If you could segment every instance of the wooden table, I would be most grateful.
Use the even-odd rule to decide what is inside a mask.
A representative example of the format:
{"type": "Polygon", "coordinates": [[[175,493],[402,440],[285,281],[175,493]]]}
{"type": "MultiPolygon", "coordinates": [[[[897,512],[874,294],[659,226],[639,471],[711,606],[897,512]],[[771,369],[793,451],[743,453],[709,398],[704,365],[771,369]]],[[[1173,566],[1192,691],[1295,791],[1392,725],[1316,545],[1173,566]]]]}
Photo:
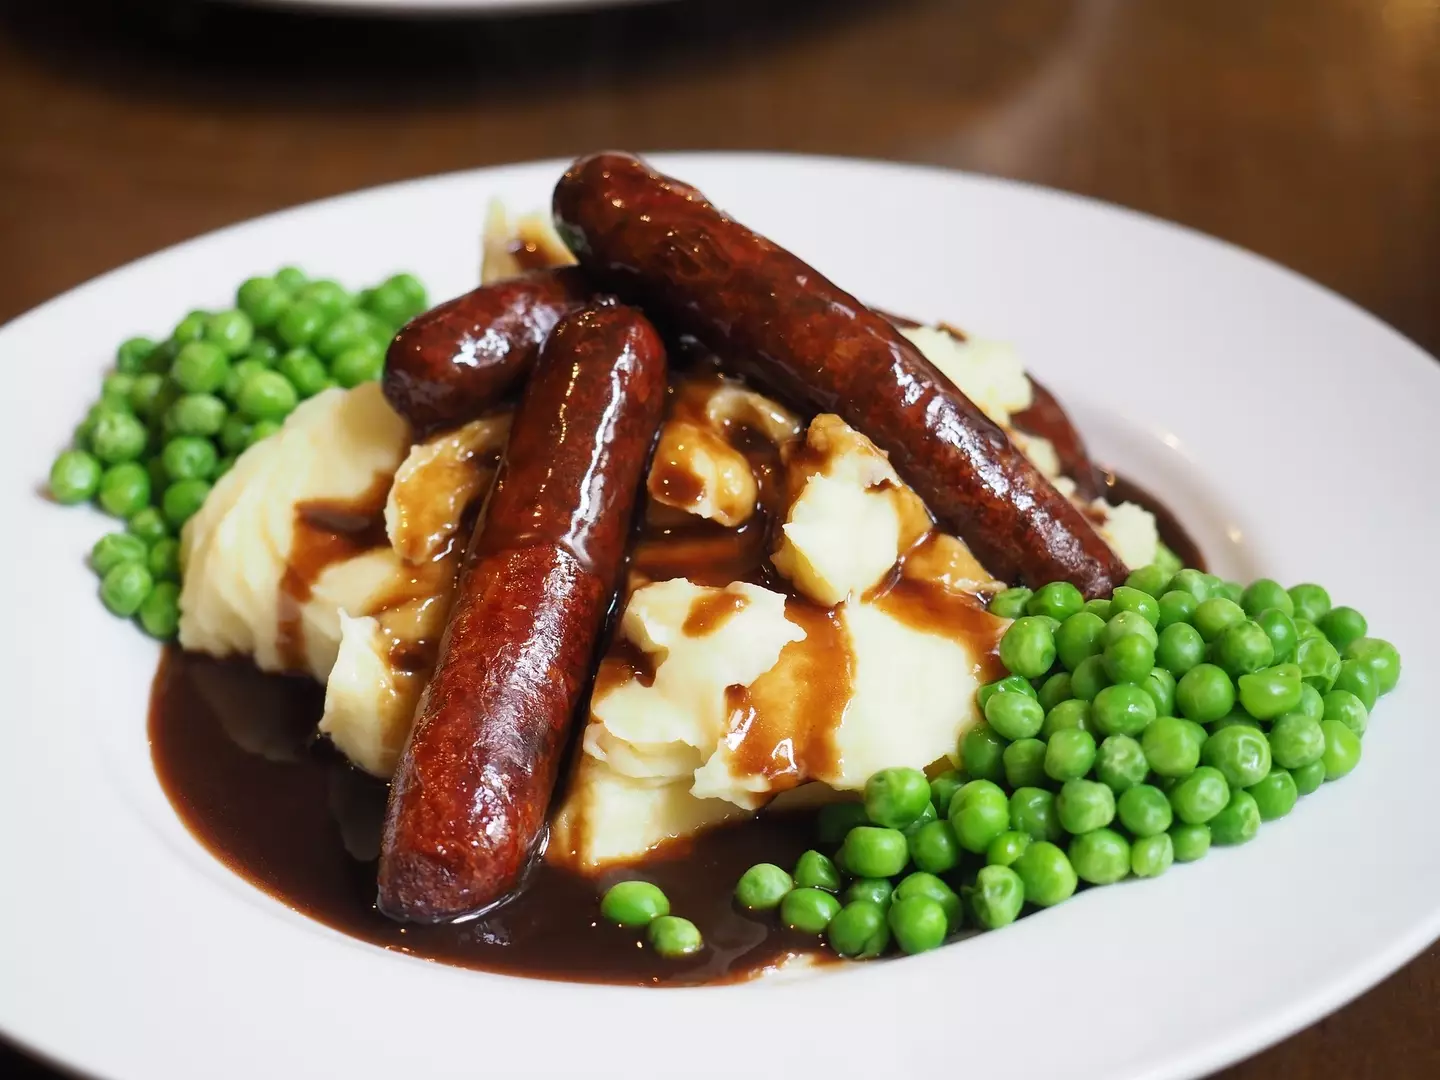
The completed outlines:
{"type": "MultiPolygon", "coordinates": [[[[929,162],[1024,179],[1101,197],[1193,226],[1261,252],[1345,294],[1433,352],[1440,352],[1440,3],[1435,0],[914,0],[690,0],[608,13],[498,21],[398,23],[309,17],[194,2],[0,2],[0,319],[7,319],[91,276],[184,238],[286,205],[409,176],[611,146],[642,149],[747,148],[850,154],[929,162]]],[[[1237,1080],[1440,1077],[1440,950],[1433,949],[1366,996],[1302,1034],[1221,1075],[1237,1080]]],[[[0,1056],[0,1064],[48,1077],[43,1068],[0,1056]]]]}

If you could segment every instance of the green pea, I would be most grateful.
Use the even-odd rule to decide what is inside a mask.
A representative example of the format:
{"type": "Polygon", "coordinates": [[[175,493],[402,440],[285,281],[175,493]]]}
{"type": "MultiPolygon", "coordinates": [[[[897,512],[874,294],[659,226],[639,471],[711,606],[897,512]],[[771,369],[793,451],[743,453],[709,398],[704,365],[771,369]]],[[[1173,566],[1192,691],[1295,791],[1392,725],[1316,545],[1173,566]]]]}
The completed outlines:
{"type": "Polygon", "coordinates": [[[179,551],[179,541],[170,537],[165,537],[156,541],[149,550],[146,559],[146,564],[153,578],[158,581],[178,581],[180,576],[179,551]]]}
{"type": "Polygon", "coordinates": [[[1174,715],[1175,705],[1176,679],[1167,669],[1154,666],[1140,685],[1154,701],[1158,717],[1174,715]]]}
{"type": "Polygon", "coordinates": [[[1235,702],[1235,688],[1226,672],[1217,666],[1208,663],[1196,665],[1178,680],[1176,692],[1176,704],[1183,717],[1203,723],[1217,720],[1231,711],[1235,702]]]}
{"type": "Polygon", "coordinates": [[[233,309],[212,314],[207,320],[204,335],[204,340],[220,349],[225,356],[235,358],[244,354],[250,346],[254,338],[255,324],[244,311],[233,309]]]}
{"type": "Polygon", "coordinates": [[[830,893],[816,888],[796,888],[786,894],[780,904],[780,918],[784,925],[801,933],[816,935],[824,933],[832,919],[840,912],[841,905],[838,899],[830,893]]]}
{"type": "Polygon", "coordinates": [[[1111,829],[1102,827],[1076,837],[1070,843],[1068,853],[1071,864],[1080,879],[1096,885],[1112,884],[1129,875],[1131,858],[1130,845],[1121,834],[1111,829]]]}
{"type": "Polygon", "coordinates": [[[1070,672],[1062,671],[1049,676],[1041,686],[1039,690],[1038,700],[1048,717],[1049,712],[1059,705],[1073,698],[1070,672]]]}
{"type": "Polygon", "coordinates": [[[1331,609],[1331,599],[1327,591],[1319,585],[1306,583],[1294,586],[1288,591],[1293,605],[1293,616],[1298,619],[1304,619],[1316,624],[1331,609]]]}
{"type": "Polygon", "coordinates": [[[1163,574],[1166,585],[1159,590],[1163,592],[1174,575],[1182,569],[1182,563],[1180,557],[1162,541],[1156,542],[1156,552],[1152,566],[1157,567],[1163,574]]]}
{"type": "Polygon", "coordinates": [[[1199,763],[1202,738],[1196,740],[1189,728],[1190,722],[1170,716],[1159,716],[1147,726],[1141,737],[1140,745],[1149,768],[1162,777],[1180,778],[1190,774],[1199,763]]]}
{"type": "Polygon", "coordinates": [[[1378,689],[1381,694],[1389,693],[1397,684],[1400,676],[1401,662],[1398,650],[1389,642],[1379,638],[1363,637],[1350,642],[1343,651],[1344,659],[1356,660],[1369,670],[1375,678],[1378,689]]]}
{"type": "Polygon", "coordinates": [[[1109,619],[1113,612],[1113,606],[1111,600],[1104,598],[1096,598],[1086,602],[1083,610],[1093,614],[1105,621],[1109,619]]]}
{"type": "Polygon", "coordinates": [[[1092,714],[1097,731],[1104,735],[1124,734],[1134,736],[1143,732],[1148,724],[1156,718],[1155,700],[1143,689],[1130,683],[1105,687],[1095,697],[1092,708],[1092,714]]]}
{"type": "Polygon", "coordinates": [[[1316,760],[1304,766],[1291,770],[1292,778],[1295,782],[1298,794],[1302,796],[1310,794],[1319,789],[1326,779],[1324,762],[1321,758],[1316,760]]]}
{"type": "Polygon", "coordinates": [[[1056,704],[1047,714],[1039,737],[1049,740],[1058,732],[1068,730],[1079,730],[1094,734],[1091,713],[1091,703],[1073,698],[1056,704]]]}
{"type": "Polygon", "coordinates": [[[1143,614],[1134,610],[1123,610],[1117,607],[1115,612],[1107,622],[1101,637],[1102,648],[1128,635],[1140,635],[1154,648],[1158,646],[1158,633],[1153,623],[1143,614]]]}
{"type": "Polygon", "coordinates": [[[861,878],[854,881],[849,885],[844,894],[844,899],[847,904],[859,901],[865,901],[874,903],[883,909],[888,907],[892,900],[893,886],[890,880],[885,878],[861,878]]]}
{"type": "Polygon", "coordinates": [[[143,423],[132,414],[112,409],[105,409],[98,416],[90,433],[89,444],[95,456],[102,462],[109,465],[137,460],[145,450],[148,434],[143,423]]]}
{"type": "Polygon", "coordinates": [[[1071,779],[1063,784],[1056,800],[1056,810],[1061,826],[1068,832],[1075,835],[1083,834],[1108,825],[1115,818],[1116,802],[1113,791],[1103,783],[1082,779],[1071,779]]]}
{"type": "Polygon", "coordinates": [[[981,722],[974,725],[963,737],[960,748],[960,758],[965,769],[972,778],[996,781],[1004,777],[1003,752],[1008,742],[987,723],[981,722]]]}
{"type": "Polygon", "coordinates": [[[278,432],[281,426],[278,422],[269,420],[262,420],[254,423],[249,429],[247,447],[252,446],[278,432]]]}
{"type": "Polygon", "coordinates": [[[704,943],[700,932],[693,922],[684,918],[671,915],[661,915],[650,922],[647,931],[647,938],[652,948],[661,956],[668,959],[677,959],[693,955],[701,951],[704,943]]]}
{"type": "Polygon", "coordinates": [[[1137,878],[1150,878],[1157,877],[1166,872],[1175,860],[1175,852],[1172,838],[1167,832],[1138,839],[1131,847],[1130,869],[1137,878]]]}
{"type": "Polygon", "coordinates": [[[1009,740],[1032,738],[1040,732],[1046,714],[1038,701],[1022,694],[1006,693],[992,696],[985,707],[985,718],[989,725],[1000,735],[1009,740]]]}
{"type": "Polygon", "coordinates": [[[958,865],[960,857],[960,849],[954,832],[948,821],[935,820],[924,824],[908,838],[911,862],[920,870],[934,874],[947,873],[958,865]]]}
{"type": "Polygon", "coordinates": [[[129,400],[130,395],[133,389],[135,377],[129,374],[115,373],[105,377],[102,383],[102,389],[101,400],[112,408],[126,412],[131,411],[129,400]]]}
{"type": "Polygon", "coordinates": [[[113,568],[125,562],[139,562],[143,564],[147,555],[146,544],[136,536],[120,532],[114,532],[101,537],[92,548],[90,556],[90,565],[97,574],[103,577],[113,568]]]}
{"type": "Polygon", "coordinates": [[[1157,787],[1147,784],[1139,784],[1124,791],[1116,802],[1117,814],[1122,825],[1137,837],[1147,837],[1167,832],[1173,821],[1173,810],[1165,794],[1157,787]]]}
{"type": "Polygon", "coordinates": [[[1007,785],[1012,789],[1023,786],[1040,786],[1046,783],[1045,760],[1047,751],[1046,744],[1037,738],[1023,738],[1012,743],[1004,750],[1003,760],[1007,785]]]}
{"type": "Polygon", "coordinates": [[[1326,780],[1335,780],[1347,775],[1359,762],[1361,755],[1361,738],[1340,720],[1321,720],[1321,728],[1325,738],[1325,747],[1321,759],[1324,763],[1326,780]]]}
{"type": "Polygon", "coordinates": [[[1112,734],[1104,739],[1097,749],[1095,771],[1098,780],[1116,794],[1144,781],[1149,771],[1149,765],[1140,743],[1130,736],[1122,734],[1112,734]]]}
{"type": "Polygon", "coordinates": [[[1055,631],[1054,638],[1058,658],[1066,669],[1073,672],[1085,659],[1099,654],[1102,649],[1101,638],[1105,629],[1105,621],[1092,612],[1083,610],[1064,619],[1059,629],[1055,631]]]}
{"type": "Polygon", "coordinates": [[[182,391],[189,393],[213,393],[219,391],[224,385],[230,370],[226,351],[209,341],[197,340],[186,343],[179,351],[170,370],[170,377],[182,391]]]}
{"type": "Polygon", "coordinates": [[[314,305],[322,312],[327,322],[335,319],[355,304],[355,298],[337,282],[327,279],[318,279],[309,282],[297,289],[295,295],[298,302],[314,305]]]}
{"type": "Polygon", "coordinates": [[[1300,701],[1294,710],[1317,721],[1323,719],[1323,698],[1321,692],[1308,684],[1302,684],[1300,701]]]}
{"type": "Polygon", "coordinates": [[[1207,825],[1198,823],[1193,824],[1178,822],[1171,827],[1168,834],[1173,844],[1174,861],[1185,863],[1197,861],[1208,853],[1212,840],[1210,829],[1207,825]]]}
{"type": "Polygon", "coordinates": [[[1238,683],[1238,698],[1241,705],[1249,715],[1261,720],[1270,720],[1292,711],[1300,704],[1302,683],[1300,668],[1295,663],[1285,663],[1240,676],[1238,683]]]}
{"type": "Polygon", "coordinates": [[[315,337],[312,347],[318,356],[327,360],[332,360],[349,347],[370,343],[370,317],[361,311],[349,311],[338,316],[315,337]]]}
{"type": "Polygon", "coordinates": [[[1168,794],[1174,814],[1185,824],[1207,824],[1229,801],[1230,789],[1224,775],[1216,768],[1202,765],[1175,785],[1168,794]]]}
{"type": "Polygon", "coordinates": [[[1157,563],[1154,563],[1131,572],[1124,583],[1127,588],[1137,590],[1157,599],[1166,592],[1173,574],[1157,563]]]}
{"type": "Polygon", "coordinates": [[[988,610],[998,618],[1016,619],[1023,615],[1027,604],[1033,594],[1028,588],[1016,587],[1001,591],[991,598],[988,604],[988,610]]]}
{"type": "Polygon", "coordinates": [[[1161,630],[1156,650],[1157,663],[1178,678],[1182,677],[1202,662],[1205,652],[1205,642],[1197,629],[1188,623],[1176,623],[1161,630]]]}
{"type": "MultiPolygon", "coordinates": [[[[952,805],[949,821],[961,848],[976,854],[984,853],[996,837],[1010,828],[1009,806],[1003,794],[975,799],[958,807],[952,805]]],[[[957,800],[965,794],[963,789],[957,795],[957,800]]]]}
{"type": "Polygon", "coordinates": [[[1062,729],[1053,735],[1044,751],[1043,765],[1045,774],[1054,780],[1062,782],[1083,777],[1094,767],[1097,751],[1095,739],[1089,732],[1077,729],[1062,729]]]}
{"type": "Polygon", "coordinates": [[[88,501],[95,496],[100,487],[102,474],[102,466],[98,459],[84,450],[73,449],[65,451],[58,455],[50,471],[49,484],[52,497],[62,505],[74,505],[88,501]]]}
{"type": "Polygon", "coordinates": [[[288,292],[295,292],[307,283],[308,279],[304,272],[293,266],[286,266],[278,269],[274,276],[275,283],[288,292]]]}
{"type": "Polygon", "coordinates": [[[1247,789],[1255,801],[1261,821],[1271,821],[1289,814],[1297,802],[1299,795],[1294,779],[1289,772],[1282,768],[1273,768],[1268,775],[1247,789]]]}
{"type": "Polygon", "coordinates": [[[155,342],[143,336],[137,336],[126,340],[118,347],[116,355],[116,368],[121,374],[135,375],[144,371],[144,361],[155,348],[155,342]]]}
{"type": "Polygon", "coordinates": [[[288,291],[272,278],[260,276],[250,278],[241,284],[236,292],[236,307],[250,317],[253,325],[262,329],[272,326],[290,303],[288,291]]]}
{"type": "Polygon", "coordinates": [[[262,371],[251,376],[240,389],[236,399],[237,407],[240,414],[253,421],[271,420],[276,421],[283,420],[295,407],[298,402],[298,394],[294,385],[283,375],[275,371],[262,371]]]}
{"type": "Polygon", "coordinates": [[[1302,679],[1322,694],[1331,689],[1339,675],[1342,662],[1338,652],[1332,643],[1323,637],[1301,639],[1296,650],[1296,662],[1300,669],[1302,679]]]}
{"type": "Polygon", "coordinates": [[[1258,618],[1259,614],[1268,609],[1276,609],[1288,617],[1294,615],[1294,603],[1284,587],[1274,580],[1262,578],[1255,581],[1245,589],[1241,599],[1241,605],[1246,614],[1252,618],[1258,618]]]}
{"type": "Polygon", "coordinates": [[[330,370],[331,375],[340,386],[349,389],[366,382],[379,379],[383,371],[384,356],[379,347],[370,342],[352,346],[337,355],[331,363],[330,370]]]}
{"type": "Polygon", "coordinates": [[[141,541],[147,547],[169,536],[170,530],[159,510],[153,507],[145,507],[129,518],[127,522],[127,532],[141,541]]]}
{"type": "Polygon", "coordinates": [[[934,874],[921,871],[909,874],[899,882],[894,891],[893,900],[898,902],[918,896],[927,897],[940,905],[946,916],[948,932],[952,932],[961,927],[963,920],[963,908],[960,898],[948,884],[934,874]]]}
{"type": "Polygon", "coordinates": [[[135,614],[153,587],[153,580],[143,561],[125,560],[115,564],[103,575],[100,587],[100,595],[103,605],[114,614],[127,618],[135,614]]]}
{"type": "Polygon", "coordinates": [[[1048,790],[1032,787],[1016,789],[1009,799],[1009,818],[1014,830],[1025,834],[1033,840],[1057,841],[1063,834],[1055,807],[1055,795],[1048,790]]]}
{"type": "Polygon", "coordinates": [[[327,321],[326,315],[320,306],[311,302],[297,300],[289,305],[279,316],[275,324],[275,333],[284,345],[290,348],[307,345],[321,332],[327,321]]]}
{"type": "Polygon", "coordinates": [[[924,826],[937,820],[939,816],[936,809],[927,798],[921,814],[909,823],[900,829],[909,840],[924,826]]]}
{"type": "Polygon", "coordinates": [[[1033,839],[1028,833],[1017,830],[1009,830],[996,837],[987,848],[985,855],[987,865],[1011,866],[1019,857],[1033,839]]]}
{"type": "Polygon", "coordinates": [[[139,622],[147,634],[159,640],[170,640],[176,636],[180,617],[179,606],[180,586],[173,581],[162,581],[155,584],[141,603],[138,612],[139,622]]]}
{"type": "Polygon", "coordinates": [[[226,419],[218,437],[220,445],[228,454],[239,454],[249,446],[253,425],[237,415],[232,415],[226,419]]]}
{"type": "Polygon", "coordinates": [[[1041,615],[1050,617],[1062,622],[1070,616],[1082,611],[1085,600],[1078,588],[1068,582],[1058,581],[1044,585],[1030,597],[1026,605],[1026,613],[1035,616],[1041,615]]]}
{"type": "Polygon", "coordinates": [[[1001,661],[1011,673],[1027,678],[1037,678],[1047,673],[1055,660],[1056,652],[1053,633],[1048,622],[1037,616],[1023,616],[1012,623],[1000,640],[999,653],[1001,661]]]}
{"type": "Polygon", "coordinates": [[[1325,741],[1320,722],[1314,718],[1298,712],[1291,712],[1277,718],[1268,735],[1273,761],[1284,769],[1295,770],[1319,760],[1324,751],[1325,741]]]}
{"type": "Polygon", "coordinates": [[[1157,599],[1149,593],[1129,586],[1119,586],[1112,592],[1112,622],[1115,615],[1121,612],[1133,612],[1142,616],[1153,628],[1159,622],[1159,608],[1157,599]]]}
{"type": "Polygon", "coordinates": [[[1248,620],[1230,625],[1213,641],[1212,652],[1216,664],[1234,678],[1267,667],[1273,660],[1273,646],[1269,637],[1259,625],[1248,620]]]}
{"type": "Polygon", "coordinates": [[[601,914],[612,922],[629,927],[646,927],[655,919],[670,913],[669,901],[661,889],[652,883],[640,880],[625,880],[611,886],[603,895],[600,906],[601,914]]]}
{"type": "Polygon", "coordinates": [[[367,305],[368,310],[383,320],[394,325],[399,325],[409,320],[417,311],[408,290],[396,287],[387,282],[374,290],[367,305]]]}
{"type": "Polygon", "coordinates": [[[1213,732],[1202,747],[1202,760],[1205,764],[1219,770],[1231,788],[1246,788],[1262,779],[1270,770],[1272,762],[1270,746],[1264,733],[1248,726],[1237,725],[1213,732]]]}
{"type": "Polygon", "coordinates": [[[427,295],[424,285],[414,275],[407,272],[402,272],[394,275],[385,281],[384,286],[398,291],[405,299],[411,311],[418,312],[425,310],[427,306],[427,295]]]}
{"type": "Polygon", "coordinates": [[[965,782],[963,775],[955,770],[951,769],[940,774],[930,780],[930,794],[932,804],[939,813],[946,814],[954,794],[965,782]]]}
{"type": "Polygon", "coordinates": [[[1242,608],[1232,601],[1221,597],[1213,597],[1198,604],[1193,617],[1192,623],[1206,642],[1216,641],[1227,628],[1246,621],[1246,616],[1242,608]]]}
{"type": "Polygon", "coordinates": [[[1071,691],[1075,698],[1083,702],[1092,702],[1101,690],[1112,684],[1105,666],[1103,655],[1093,655],[1082,661],[1072,672],[1071,683],[1071,691]]]}
{"type": "Polygon", "coordinates": [[[1172,625],[1189,622],[1193,615],[1198,602],[1190,593],[1178,590],[1172,590],[1159,597],[1157,629],[1161,631],[1172,625]]]}
{"type": "Polygon", "coordinates": [[[835,865],[828,857],[812,849],[805,852],[798,858],[793,874],[793,882],[796,887],[807,887],[818,888],[837,893],[842,885],[840,874],[835,865]]]}
{"type": "Polygon", "coordinates": [[[1255,622],[1266,635],[1270,642],[1272,654],[1272,663],[1277,664],[1285,663],[1293,659],[1298,638],[1294,621],[1282,611],[1271,607],[1259,613],[1255,618],[1255,622]]]}
{"type": "Polygon", "coordinates": [[[1365,636],[1368,629],[1367,622],[1362,613],[1352,607],[1344,606],[1336,606],[1315,621],[1318,627],[1338,650],[1342,651],[1352,642],[1365,636]]]}
{"type": "Polygon", "coordinates": [[[135,462],[125,462],[111,466],[103,472],[99,483],[97,498],[100,505],[106,512],[116,517],[127,518],[146,506],[150,501],[151,488],[149,475],[143,466],[135,462]]]}
{"type": "Polygon", "coordinates": [[[882,770],[871,776],[865,785],[864,804],[868,819],[876,824],[893,828],[902,828],[916,820],[930,803],[930,785],[923,772],[912,768],[895,767],[882,770]]]}
{"type": "Polygon", "coordinates": [[[1103,656],[1106,672],[1112,683],[1140,683],[1146,679],[1155,663],[1155,646],[1139,634],[1130,634],[1119,638],[1105,647],[1103,656]]]}
{"type": "Polygon", "coordinates": [[[178,345],[200,340],[203,336],[208,313],[197,309],[190,312],[176,325],[171,335],[171,340],[178,345]]]}
{"type": "Polygon", "coordinates": [[[734,890],[735,901],[748,910],[771,910],[779,906],[784,897],[796,886],[792,876],[782,868],[772,863],[760,863],[750,867],[740,878],[734,890]]]}
{"type": "Polygon", "coordinates": [[[1013,674],[979,687],[976,692],[976,700],[982,712],[992,697],[1001,693],[1019,693],[1032,698],[1038,698],[1037,691],[1027,679],[1013,674]]]}
{"type": "Polygon", "coordinates": [[[887,921],[896,942],[902,951],[908,954],[914,954],[935,948],[943,944],[948,931],[947,915],[940,903],[926,896],[917,895],[893,902],[887,914],[887,921]]]}
{"type": "Polygon", "coordinates": [[[218,455],[214,444],[210,439],[196,436],[177,436],[166,444],[160,456],[167,476],[172,480],[205,479],[212,473],[218,455]]]}
{"type": "Polygon", "coordinates": [[[212,437],[220,432],[228,411],[223,401],[209,393],[194,393],[181,396],[170,406],[166,414],[166,421],[172,434],[212,437]]]}
{"type": "Polygon", "coordinates": [[[1231,581],[1223,581],[1216,587],[1214,595],[1230,601],[1238,606],[1243,595],[1244,588],[1240,583],[1231,581]]]}
{"type": "Polygon", "coordinates": [[[1293,620],[1296,627],[1297,635],[1297,647],[1300,642],[1313,638],[1324,639],[1324,635],[1314,623],[1296,616],[1293,620]]]}
{"type": "Polygon", "coordinates": [[[1367,711],[1373,709],[1380,693],[1378,681],[1368,666],[1360,660],[1352,659],[1344,659],[1341,663],[1332,691],[1346,691],[1360,700],[1367,711]]]}
{"type": "Polygon", "coordinates": [[[166,519],[177,531],[200,509],[211,488],[210,482],[199,479],[188,479],[174,482],[165,490],[162,500],[162,509],[166,519]]]}
{"type": "Polygon", "coordinates": [[[217,460],[215,468],[212,470],[211,477],[212,482],[217,481],[229,471],[235,462],[235,455],[226,455],[217,460]]]}
{"type": "Polygon", "coordinates": [[[970,903],[977,923],[984,929],[996,929],[1012,924],[1019,915],[1025,899],[1024,884],[1018,873],[1009,866],[993,863],[979,870],[975,884],[969,895],[970,903]]]}
{"type": "Polygon", "coordinates": [[[145,373],[134,377],[129,397],[130,408],[137,416],[147,420],[154,419],[155,407],[165,385],[165,377],[159,374],[145,373]]]}
{"type": "Polygon", "coordinates": [[[1262,730],[1261,723],[1244,712],[1238,709],[1209,725],[1209,734],[1213,734],[1230,727],[1242,727],[1258,732],[1262,730]]]}
{"type": "Polygon", "coordinates": [[[842,845],[840,859],[851,874],[861,877],[893,877],[905,867],[909,857],[907,838],[897,829],[871,826],[857,826],[848,833],[842,845]]]}
{"type": "Polygon", "coordinates": [[[1254,838],[1261,824],[1261,817],[1255,798],[1247,791],[1233,791],[1225,807],[1208,822],[1214,843],[1225,845],[1237,845],[1245,843],[1254,838]]]}
{"type": "Polygon", "coordinates": [[[1185,568],[1177,572],[1170,581],[1167,591],[1178,591],[1188,594],[1198,603],[1210,598],[1213,593],[1213,582],[1210,576],[1201,571],[1191,568],[1185,568]]]}
{"type": "Polygon", "coordinates": [[[886,907],[866,900],[858,900],[848,903],[832,917],[827,928],[827,939],[837,955],[853,959],[869,959],[881,956],[889,944],[890,934],[886,917],[886,907]]]}
{"type": "Polygon", "coordinates": [[[308,399],[331,385],[329,373],[321,360],[307,348],[299,347],[288,350],[277,362],[276,370],[292,383],[300,398],[308,399]]]}
{"type": "Polygon", "coordinates": [[[1078,883],[1077,873],[1063,850],[1048,841],[1038,840],[1031,843],[1012,866],[1022,882],[1026,899],[1040,907],[1048,907],[1067,899],[1073,894],[1078,883]]]}
{"type": "Polygon", "coordinates": [[[242,387],[249,378],[257,373],[269,370],[269,366],[257,360],[244,359],[231,366],[221,393],[225,399],[233,404],[237,401],[242,387]]]}
{"type": "Polygon", "coordinates": [[[255,362],[268,367],[274,367],[281,354],[280,350],[274,342],[265,338],[257,338],[246,352],[243,359],[255,362]]]}

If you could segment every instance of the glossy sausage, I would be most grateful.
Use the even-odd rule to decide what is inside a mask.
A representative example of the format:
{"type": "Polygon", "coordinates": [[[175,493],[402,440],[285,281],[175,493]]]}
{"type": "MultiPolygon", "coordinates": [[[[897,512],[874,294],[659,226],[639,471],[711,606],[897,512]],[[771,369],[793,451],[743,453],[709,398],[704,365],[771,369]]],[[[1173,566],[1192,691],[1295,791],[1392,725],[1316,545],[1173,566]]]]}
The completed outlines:
{"type": "Polygon", "coordinates": [[[465,423],[517,394],[547,335],[560,318],[582,307],[593,292],[581,271],[570,267],[538,271],[476,289],[419,315],[400,330],[388,349],[382,387],[388,402],[418,430],[427,432],[465,423]]]}
{"type": "Polygon", "coordinates": [[[1075,481],[1077,494],[1089,501],[1103,496],[1103,482],[1101,474],[1090,458],[1082,437],[1059,402],[1043,384],[1031,377],[1032,403],[1027,409],[1012,415],[1012,422],[1020,431],[1047,439],[1054,447],[1060,463],[1062,473],[1075,481]]]}
{"type": "Polygon", "coordinates": [[[1125,578],[1127,570],[1074,505],[1062,496],[983,413],[930,364],[891,324],[788,252],[720,213],[697,190],[657,174],[635,157],[611,153],[580,159],[557,184],[553,204],[558,231],[598,285],[618,292],[676,331],[692,334],[791,401],[838,414],[877,444],[945,526],[963,538],[984,566],[1001,579],[1036,585],[1059,579],[1071,581],[1088,597],[1105,595],[1125,578]]]}
{"type": "Polygon", "coordinates": [[[471,542],[434,673],[424,694],[391,788],[379,866],[379,907],[390,917],[419,922],[451,919],[491,906],[516,886],[540,837],[572,717],[588,685],[596,644],[619,580],[634,507],[665,401],[666,357],[660,339],[644,316],[629,307],[591,306],[559,321],[547,340],[527,384],[492,495],[471,542]]]}

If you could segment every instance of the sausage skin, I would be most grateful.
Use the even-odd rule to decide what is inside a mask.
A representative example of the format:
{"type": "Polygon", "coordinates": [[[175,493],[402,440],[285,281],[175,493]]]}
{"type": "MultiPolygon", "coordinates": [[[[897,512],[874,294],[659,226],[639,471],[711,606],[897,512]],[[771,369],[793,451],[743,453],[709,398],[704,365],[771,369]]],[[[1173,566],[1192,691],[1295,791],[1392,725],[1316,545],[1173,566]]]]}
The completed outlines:
{"type": "Polygon", "coordinates": [[[1048,482],[992,422],[887,321],[793,255],[724,215],[688,185],[663,177],[629,154],[602,153],[577,160],[557,184],[552,202],[557,228],[590,277],[679,331],[693,335],[786,397],[820,411],[836,412],[886,452],[897,470],[946,526],[964,539],[982,564],[999,578],[1036,586],[1054,580],[1069,580],[1088,597],[1105,596],[1126,577],[1127,569],[1075,507],[1048,482]]]}
{"type": "Polygon", "coordinates": [[[1054,447],[1063,473],[1075,481],[1077,494],[1089,501],[1103,496],[1104,487],[1100,472],[1090,458],[1082,437],[1064,409],[1050,391],[1031,376],[1032,404],[1026,409],[1012,415],[1012,422],[1020,431],[1049,440],[1054,447]]]}
{"type": "Polygon", "coordinates": [[[493,492],[472,538],[435,669],[422,698],[389,797],[378,876],[380,910],[395,919],[430,922],[451,919],[491,906],[518,883],[541,833],[571,721],[589,680],[596,643],[619,581],[634,507],[666,398],[666,355],[659,337],[644,316],[630,307],[593,305],[560,320],[550,334],[528,380],[493,492]]]}
{"type": "Polygon", "coordinates": [[[381,389],[392,407],[422,433],[465,423],[518,393],[548,333],[562,317],[583,307],[593,292],[581,271],[567,267],[537,271],[482,287],[448,301],[420,315],[401,328],[388,349],[381,389]]]}

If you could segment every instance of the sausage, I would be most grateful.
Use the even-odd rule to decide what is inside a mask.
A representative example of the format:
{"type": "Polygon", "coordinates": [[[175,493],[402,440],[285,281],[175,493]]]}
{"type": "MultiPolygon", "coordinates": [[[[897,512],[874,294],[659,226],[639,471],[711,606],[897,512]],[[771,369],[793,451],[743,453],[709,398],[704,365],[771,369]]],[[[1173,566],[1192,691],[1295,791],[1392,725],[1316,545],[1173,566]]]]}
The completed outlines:
{"type": "Polygon", "coordinates": [[[596,284],[614,290],[678,332],[690,333],[790,401],[801,401],[814,410],[836,412],[888,453],[894,466],[947,528],[961,536],[984,566],[1003,580],[1021,580],[1033,586],[1063,578],[1091,597],[1107,595],[1128,571],[1077,509],[1051,485],[980,410],[929,363],[890,323],[788,252],[719,212],[697,190],[658,174],[629,154],[604,153],[577,160],[557,184],[552,205],[558,230],[596,284]]]}
{"type": "Polygon", "coordinates": [[[583,307],[593,292],[582,272],[573,267],[538,271],[479,288],[430,309],[402,327],[388,348],[382,387],[388,402],[419,431],[427,432],[467,422],[518,392],[545,339],[560,318],[583,307]]]}
{"type": "Polygon", "coordinates": [[[491,906],[517,885],[541,834],[571,720],[588,684],[597,641],[619,581],[636,500],[665,401],[666,355],[658,334],[639,311],[614,304],[594,305],[561,319],[547,339],[525,389],[493,492],[472,538],[433,675],[419,703],[413,728],[391,786],[378,875],[380,910],[395,919],[430,922],[451,919],[491,906]]]}
{"type": "Polygon", "coordinates": [[[1082,437],[1059,402],[1047,388],[1032,376],[1030,380],[1032,391],[1032,404],[1026,409],[1012,415],[1012,422],[1020,431],[1049,440],[1054,447],[1063,473],[1075,481],[1077,494],[1090,501],[1102,496],[1104,484],[1100,472],[1090,458],[1082,437]]]}

